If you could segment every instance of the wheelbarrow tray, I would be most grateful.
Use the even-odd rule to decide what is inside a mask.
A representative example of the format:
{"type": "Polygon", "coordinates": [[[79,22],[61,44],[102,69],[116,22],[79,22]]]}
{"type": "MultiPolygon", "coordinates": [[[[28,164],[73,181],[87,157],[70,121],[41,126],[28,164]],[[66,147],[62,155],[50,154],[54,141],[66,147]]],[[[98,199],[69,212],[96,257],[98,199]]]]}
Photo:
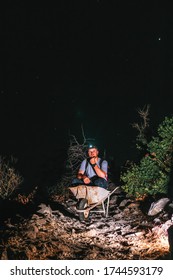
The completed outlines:
{"type": "Polygon", "coordinates": [[[74,207],[76,213],[77,212],[78,212],[80,220],[82,221],[89,218],[89,212],[100,212],[104,213],[105,216],[108,217],[109,206],[110,196],[120,187],[116,187],[114,190],[110,191],[105,189],[98,186],[97,186],[78,185],[80,186],[69,187],[69,189],[72,193],[75,198],[80,201],[78,207],[74,207]],[[102,205],[102,210],[93,210],[97,205],[102,205]],[[107,202],[106,207],[105,209],[105,201],[107,202]]]}
{"type": "Polygon", "coordinates": [[[84,198],[87,199],[89,205],[97,203],[105,200],[108,196],[110,192],[110,191],[107,190],[98,186],[94,186],[78,185],[80,186],[70,187],[69,188],[70,190],[76,198],[76,199],[80,199],[84,198]]]}

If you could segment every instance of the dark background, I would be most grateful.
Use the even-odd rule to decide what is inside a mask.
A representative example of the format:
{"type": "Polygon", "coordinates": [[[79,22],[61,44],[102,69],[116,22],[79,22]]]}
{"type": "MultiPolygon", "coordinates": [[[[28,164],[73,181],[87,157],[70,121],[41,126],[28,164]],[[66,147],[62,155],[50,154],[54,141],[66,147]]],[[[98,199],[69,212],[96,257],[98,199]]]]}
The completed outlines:
{"type": "Polygon", "coordinates": [[[130,124],[141,121],[136,109],[143,108],[146,104],[150,104],[150,125],[154,131],[165,116],[170,116],[172,112],[173,80],[173,47],[171,9],[166,2],[152,1],[114,1],[95,0],[91,1],[58,1],[55,7],[49,4],[31,8],[21,1],[12,4],[3,11],[3,31],[1,47],[2,62],[1,67],[0,98],[0,156],[12,155],[18,159],[18,169],[28,185],[40,183],[45,179],[45,173],[52,183],[62,175],[66,160],[66,154],[69,143],[69,133],[74,134],[81,143],[82,141],[81,125],[83,126],[86,138],[94,138],[102,153],[106,151],[107,158],[114,158],[116,166],[121,166],[127,160],[136,160],[135,138],[138,132],[130,124]]]}

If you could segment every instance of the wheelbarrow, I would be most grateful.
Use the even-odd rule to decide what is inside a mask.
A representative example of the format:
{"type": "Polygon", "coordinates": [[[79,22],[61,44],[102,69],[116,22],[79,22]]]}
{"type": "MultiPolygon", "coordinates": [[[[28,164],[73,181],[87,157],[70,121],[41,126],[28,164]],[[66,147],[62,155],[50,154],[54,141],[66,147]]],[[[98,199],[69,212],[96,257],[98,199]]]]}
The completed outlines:
{"type": "Polygon", "coordinates": [[[105,189],[98,186],[92,186],[81,185],[77,186],[69,187],[69,189],[73,195],[77,200],[78,201],[74,207],[73,205],[73,210],[78,213],[80,221],[88,220],[91,212],[98,212],[103,213],[105,217],[108,217],[109,208],[110,196],[120,187],[117,187],[111,191],[105,189]]]}

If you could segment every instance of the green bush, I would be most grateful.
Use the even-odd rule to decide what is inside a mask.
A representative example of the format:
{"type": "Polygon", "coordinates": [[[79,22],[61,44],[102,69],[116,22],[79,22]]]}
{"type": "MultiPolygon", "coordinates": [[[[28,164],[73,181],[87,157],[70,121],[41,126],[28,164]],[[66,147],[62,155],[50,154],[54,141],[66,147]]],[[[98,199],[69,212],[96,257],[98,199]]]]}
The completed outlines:
{"type": "Polygon", "coordinates": [[[154,195],[158,193],[167,193],[167,188],[170,177],[173,155],[173,117],[165,117],[164,121],[160,124],[157,130],[157,136],[152,138],[150,142],[146,144],[147,150],[146,155],[137,163],[132,163],[125,171],[121,173],[120,178],[123,183],[123,187],[124,191],[131,195],[135,197],[142,197],[148,195],[154,195]]]}

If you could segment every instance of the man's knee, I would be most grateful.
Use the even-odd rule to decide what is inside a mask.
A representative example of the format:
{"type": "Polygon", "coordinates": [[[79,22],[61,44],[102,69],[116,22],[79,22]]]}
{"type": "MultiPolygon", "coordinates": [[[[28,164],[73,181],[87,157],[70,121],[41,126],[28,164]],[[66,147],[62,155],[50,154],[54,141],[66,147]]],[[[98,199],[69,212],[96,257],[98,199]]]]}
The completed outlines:
{"type": "Polygon", "coordinates": [[[107,189],[108,187],[108,182],[103,178],[99,178],[95,180],[95,185],[96,185],[103,188],[107,189]]]}
{"type": "Polygon", "coordinates": [[[79,185],[83,183],[83,181],[77,178],[74,178],[72,181],[72,185],[79,185]]]}

